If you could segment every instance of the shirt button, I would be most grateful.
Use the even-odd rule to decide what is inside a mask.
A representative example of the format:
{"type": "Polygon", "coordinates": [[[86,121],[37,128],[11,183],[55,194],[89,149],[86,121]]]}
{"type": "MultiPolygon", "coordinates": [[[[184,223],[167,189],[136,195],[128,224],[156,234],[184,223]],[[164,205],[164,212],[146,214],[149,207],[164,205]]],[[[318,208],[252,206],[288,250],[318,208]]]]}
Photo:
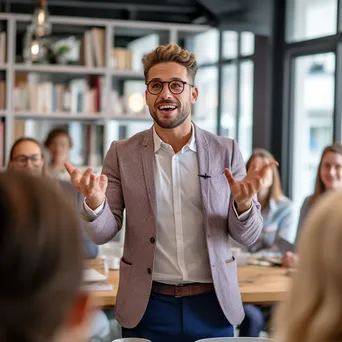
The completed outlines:
{"type": "Polygon", "coordinates": [[[152,272],[151,268],[149,268],[148,267],[147,272],[149,275],[153,273],[152,272]]]}
{"type": "Polygon", "coordinates": [[[155,243],[155,239],[156,238],[152,237],[151,236],[150,241],[153,245],[155,243]]]}

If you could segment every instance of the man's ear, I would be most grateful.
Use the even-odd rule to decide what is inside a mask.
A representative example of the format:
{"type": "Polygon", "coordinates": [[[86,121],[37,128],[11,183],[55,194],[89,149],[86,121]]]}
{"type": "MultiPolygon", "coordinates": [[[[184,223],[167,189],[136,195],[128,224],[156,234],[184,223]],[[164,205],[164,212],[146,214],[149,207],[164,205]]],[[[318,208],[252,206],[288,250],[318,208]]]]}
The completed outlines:
{"type": "Polygon", "coordinates": [[[90,297],[88,293],[79,293],[70,311],[67,319],[66,324],[69,328],[74,329],[84,324],[88,317],[91,309],[90,308],[90,297]]]}
{"type": "Polygon", "coordinates": [[[193,88],[192,86],[191,97],[191,102],[192,104],[196,103],[198,96],[198,88],[194,86],[193,88]]]}

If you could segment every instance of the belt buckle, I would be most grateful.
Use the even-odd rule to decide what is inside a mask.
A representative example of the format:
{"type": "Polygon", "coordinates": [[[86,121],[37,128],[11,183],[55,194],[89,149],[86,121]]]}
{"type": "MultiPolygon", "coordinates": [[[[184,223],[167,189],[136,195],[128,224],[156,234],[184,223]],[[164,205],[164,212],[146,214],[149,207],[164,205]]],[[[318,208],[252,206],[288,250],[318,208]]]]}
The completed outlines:
{"type": "MultiPolygon", "coordinates": [[[[177,288],[180,287],[184,287],[184,284],[177,284],[176,286],[175,284],[175,290],[177,294],[177,288]]],[[[175,298],[181,298],[184,296],[176,296],[175,294],[175,298]]]]}

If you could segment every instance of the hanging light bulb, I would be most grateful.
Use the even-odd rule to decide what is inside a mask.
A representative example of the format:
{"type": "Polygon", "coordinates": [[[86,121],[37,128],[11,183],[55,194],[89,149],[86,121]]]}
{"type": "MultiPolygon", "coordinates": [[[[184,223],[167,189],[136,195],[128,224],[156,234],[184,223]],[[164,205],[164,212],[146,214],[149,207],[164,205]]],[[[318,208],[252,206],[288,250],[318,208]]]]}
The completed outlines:
{"type": "Polygon", "coordinates": [[[36,36],[41,37],[49,35],[51,32],[51,24],[49,21],[49,15],[47,7],[47,4],[45,0],[38,0],[37,8],[35,10],[33,16],[32,24],[33,28],[33,32],[36,36]]]}
{"type": "Polygon", "coordinates": [[[31,61],[34,62],[38,62],[40,59],[43,53],[43,51],[42,40],[34,34],[33,33],[32,37],[30,49],[31,61]]]}

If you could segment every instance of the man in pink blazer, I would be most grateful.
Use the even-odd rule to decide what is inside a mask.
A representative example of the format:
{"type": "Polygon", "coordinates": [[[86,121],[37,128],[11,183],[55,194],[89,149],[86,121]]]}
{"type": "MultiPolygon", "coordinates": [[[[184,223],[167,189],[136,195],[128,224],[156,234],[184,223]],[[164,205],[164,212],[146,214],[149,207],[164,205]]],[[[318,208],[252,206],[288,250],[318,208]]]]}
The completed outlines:
{"type": "Polygon", "coordinates": [[[113,142],[105,158],[102,175],[97,176],[89,169],[82,173],[70,164],[66,165],[75,186],[85,197],[83,213],[87,223],[87,230],[94,243],[101,244],[111,241],[121,228],[124,208],[127,216],[124,251],[120,266],[120,280],[116,306],[116,318],[123,325],[123,337],[143,337],[155,342],[192,342],[200,338],[233,336],[233,324],[239,324],[244,316],[237,278],[237,268],[229,243],[230,237],[244,245],[251,245],[256,241],[262,228],[262,221],[259,203],[254,199],[269,164],[260,169],[251,169],[246,176],[244,162],[236,142],[210,133],[199,128],[191,120],[191,106],[197,101],[198,91],[194,83],[197,66],[195,56],[177,45],[171,44],[159,47],[143,58],[146,84],[146,101],[154,122],[153,127],[128,139],[113,142]]]}

